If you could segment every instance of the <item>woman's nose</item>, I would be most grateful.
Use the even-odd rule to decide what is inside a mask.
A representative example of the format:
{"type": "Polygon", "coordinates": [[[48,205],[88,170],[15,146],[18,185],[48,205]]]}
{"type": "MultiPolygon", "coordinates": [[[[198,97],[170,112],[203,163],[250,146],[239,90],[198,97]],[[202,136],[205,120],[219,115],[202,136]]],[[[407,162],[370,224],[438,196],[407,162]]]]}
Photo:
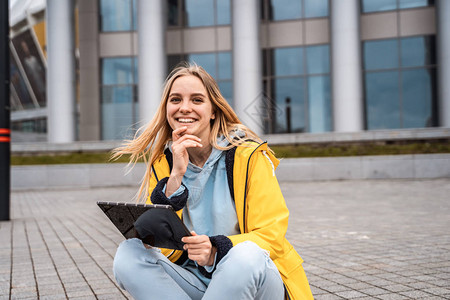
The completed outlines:
{"type": "Polygon", "coordinates": [[[190,106],[189,101],[182,101],[181,104],[180,108],[180,112],[184,113],[185,112],[189,112],[191,111],[191,107],[190,106]]]}

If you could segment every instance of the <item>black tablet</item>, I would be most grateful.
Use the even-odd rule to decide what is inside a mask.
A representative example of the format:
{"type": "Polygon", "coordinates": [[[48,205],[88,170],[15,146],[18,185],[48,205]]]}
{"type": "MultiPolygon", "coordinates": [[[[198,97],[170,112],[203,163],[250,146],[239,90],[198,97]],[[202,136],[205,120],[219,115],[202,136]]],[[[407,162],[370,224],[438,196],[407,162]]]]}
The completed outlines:
{"type": "Polygon", "coordinates": [[[97,202],[97,204],[121,233],[126,238],[139,238],[145,243],[156,247],[172,249],[182,250],[184,243],[180,242],[182,237],[191,235],[189,231],[170,205],[155,205],[113,202],[97,202]]]}

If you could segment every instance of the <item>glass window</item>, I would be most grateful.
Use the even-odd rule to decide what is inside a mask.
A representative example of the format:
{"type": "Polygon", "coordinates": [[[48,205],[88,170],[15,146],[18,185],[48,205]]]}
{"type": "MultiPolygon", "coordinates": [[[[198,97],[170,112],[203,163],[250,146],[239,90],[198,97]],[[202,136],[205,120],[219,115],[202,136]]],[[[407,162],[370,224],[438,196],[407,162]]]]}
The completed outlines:
{"type": "Polygon", "coordinates": [[[328,16],[328,0],[304,0],[305,10],[305,18],[325,17],[328,16]]]}
{"type": "Polygon", "coordinates": [[[308,88],[309,132],[316,133],[323,132],[327,132],[332,130],[331,108],[330,93],[330,76],[312,76],[308,78],[308,88]]]}
{"type": "Polygon", "coordinates": [[[269,10],[270,14],[270,19],[275,21],[282,20],[296,19],[300,19],[302,15],[302,5],[301,1],[297,0],[270,0],[270,6],[269,10]]]}
{"type": "Polygon", "coordinates": [[[102,89],[102,103],[129,103],[133,102],[134,95],[133,92],[133,86],[103,86],[102,89]]]}
{"type": "Polygon", "coordinates": [[[306,56],[307,60],[307,74],[321,74],[330,72],[329,67],[330,64],[329,59],[330,55],[329,50],[329,45],[321,45],[319,46],[310,46],[306,48],[307,54],[306,56]]]}
{"type": "Polygon", "coordinates": [[[227,25],[231,23],[231,13],[230,0],[217,0],[217,9],[216,7],[217,15],[217,20],[216,24],[219,25],[227,25]]]}
{"type": "Polygon", "coordinates": [[[130,137],[134,132],[132,125],[137,122],[136,106],[137,104],[137,67],[136,58],[126,57],[118,58],[106,58],[102,60],[102,77],[101,100],[102,132],[102,140],[122,139],[130,137]]]}
{"type": "Polygon", "coordinates": [[[397,0],[362,0],[362,2],[363,12],[367,13],[368,12],[375,12],[391,10],[395,10],[397,7],[397,0]]]}
{"type": "MultiPolygon", "coordinates": [[[[132,126],[136,121],[133,111],[133,105],[132,101],[127,103],[102,103],[101,107],[102,111],[102,140],[122,140],[130,137],[133,133],[132,126]]],[[[126,95],[121,96],[131,96],[131,94],[126,95]]]]}
{"type": "MultiPolygon", "coordinates": [[[[11,51],[9,52],[12,54],[19,72],[22,76],[32,100],[35,107],[46,107],[46,70],[45,63],[42,58],[40,50],[40,46],[36,44],[33,34],[30,30],[26,30],[12,39],[11,51]]],[[[18,91],[24,86],[18,86],[18,91]]]]}
{"type": "Polygon", "coordinates": [[[116,31],[129,31],[133,29],[132,12],[133,0],[101,0],[100,3],[101,25],[101,30],[105,32],[116,31]]]}
{"type": "Polygon", "coordinates": [[[124,84],[130,84],[134,83],[134,78],[133,65],[132,58],[128,57],[122,58],[107,58],[103,59],[102,74],[102,81],[103,85],[124,84]]]}
{"type": "Polygon", "coordinates": [[[434,122],[432,114],[432,104],[436,100],[435,89],[433,86],[435,79],[434,68],[425,69],[425,68],[406,70],[402,72],[402,92],[403,106],[402,104],[403,127],[408,128],[417,128],[430,127],[434,125],[434,122]]]}
{"type": "Polygon", "coordinates": [[[168,25],[171,26],[179,26],[180,24],[179,17],[180,19],[180,14],[178,0],[168,0],[167,8],[168,10],[168,25]]]}
{"type": "Polygon", "coordinates": [[[180,26],[185,25],[188,27],[213,26],[218,25],[229,25],[231,22],[231,0],[168,0],[168,26],[180,26]]]}
{"type": "Polygon", "coordinates": [[[290,75],[298,75],[304,73],[303,58],[303,53],[304,49],[299,47],[294,48],[278,48],[273,50],[274,54],[274,70],[273,75],[277,76],[290,75]]]}
{"type": "Polygon", "coordinates": [[[186,18],[186,25],[190,27],[203,26],[214,26],[214,1],[208,0],[185,0],[186,18]]]}
{"type": "Polygon", "coordinates": [[[282,78],[274,80],[272,97],[275,101],[278,110],[279,110],[285,113],[275,115],[274,133],[306,132],[305,113],[305,100],[304,79],[299,77],[295,78],[282,78]]]}
{"type": "Polygon", "coordinates": [[[434,0],[399,0],[399,8],[402,9],[411,8],[428,6],[434,4],[434,0]]]}
{"type": "Polygon", "coordinates": [[[132,30],[135,31],[136,31],[137,27],[137,0],[133,0],[132,3],[132,30]]]}
{"type": "Polygon", "coordinates": [[[233,106],[233,85],[231,80],[226,80],[228,81],[218,81],[218,85],[221,93],[224,98],[226,99],[229,104],[233,106]]]}
{"type": "Polygon", "coordinates": [[[429,65],[435,64],[436,62],[435,56],[434,41],[433,37],[414,37],[410,38],[405,38],[401,39],[401,57],[402,67],[409,67],[429,65]]]}
{"type": "Polygon", "coordinates": [[[434,4],[434,0],[362,0],[362,11],[365,13],[372,12],[376,12],[400,9],[405,9],[412,8],[429,6],[434,4]]]}
{"type": "Polygon", "coordinates": [[[218,55],[218,79],[232,79],[232,63],[231,52],[219,52],[218,55]]]}
{"type": "Polygon", "coordinates": [[[367,73],[365,77],[366,89],[366,93],[365,97],[366,99],[367,119],[368,129],[386,129],[401,128],[400,119],[399,90],[399,75],[398,71],[385,72],[367,73]]]}
{"type": "Polygon", "coordinates": [[[265,90],[271,99],[267,101],[268,118],[265,122],[266,133],[317,132],[323,132],[332,130],[330,87],[329,45],[319,45],[315,46],[288,48],[280,48],[263,51],[265,64],[264,70],[266,78],[263,82],[265,90]],[[312,74],[322,74],[319,76],[312,76],[312,74]],[[305,73],[305,63],[307,68],[305,73]]]}
{"type": "Polygon", "coordinates": [[[15,58],[10,51],[10,80],[11,94],[13,95],[13,99],[17,100],[14,110],[22,108],[34,108],[38,106],[34,102],[30,93],[29,88],[26,83],[25,78],[20,71],[17,63],[15,58]]]}
{"type": "Polygon", "coordinates": [[[42,133],[46,133],[47,131],[47,123],[46,119],[42,118],[37,119],[11,122],[11,129],[15,131],[25,132],[42,133]]]}
{"type": "Polygon", "coordinates": [[[217,78],[216,67],[216,60],[215,53],[205,53],[203,54],[192,54],[188,55],[188,59],[190,62],[194,62],[198,65],[204,68],[212,77],[217,78]]]}
{"type": "Polygon", "coordinates": [[[417,128],[435,126],[437,118],[432,108],[437,103],[435,77],[436,68],[435,47],[435,36],[405,37],[397,40],[388,40],[372,42],[366,42],[364,46],[364,63],[366,68],[365,83],[366,90],[365,95],[366,99],[367,129],[397,128],[417,128]],[[391,72],[378,72],[387,68],[396,69],[391,72]]]}
{"type": "Polygon", "coordinates": [[[398,39],[390,39],[392,40],[369,41],[364,43],[364,68],[367,70],[373,70],[395,68],[399,67],[398,54],[398,39]]]}
{"type": "Polygon", "coordinates": [[[187,59],[185,55],[180,54],[178,55],[168,55],[167,58],[167,63],[168,67],[167,70],[167,74],[169,74],[178,64],[182,62],[187,61],[187,59]]]}

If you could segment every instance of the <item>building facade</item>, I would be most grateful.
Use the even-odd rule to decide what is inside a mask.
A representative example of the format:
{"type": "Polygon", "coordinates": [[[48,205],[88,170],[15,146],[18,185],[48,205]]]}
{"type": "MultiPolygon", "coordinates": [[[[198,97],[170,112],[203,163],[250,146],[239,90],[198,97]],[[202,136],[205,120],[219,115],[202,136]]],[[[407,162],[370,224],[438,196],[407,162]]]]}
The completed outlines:
{"type": "MultiPolygon", "coordinates": [[[[20,50],[18,23],[14,27],[11,46],[19,74],[30,82],[25,85],[29,97],[12,93],[13,113],[13,129],[20,130],[26,122],[40,122],[49,142],[113,140],[129,137],[141,126],[150,120],[159,103],[163,82],[169,71],[181,61],[195,62],[205,68],[217,81],[224,96],[235,109],[242,121],[260,134],[344,132],[384,129],[450,127],[450,57],[450,1],[414,0],[204,0],[98,0],[48,0],[45,6],[48,48],[53,49],[49,43],[72,43],[61,39],[66,35],[49,30],[57,23],[49,13],[58,2],[65,2],[75,15],[73,37],[76,46],[74,66],[65,67],[68,73],[74,73],[78,83],[66,97],[75,99],[63,102],[54,86],[64,78],[54,77],[44,91],[35,91],[32,82],[37,80],[27,73],[24,60],[26,50],[20,50]],[[58,118],[73,120],[62,127],[58,118]],[[58,105],[58,109],[51,111],[50,107],[58,105]]],[[[47,75],[57,73],[58,61],[45,56],[45,47],[36,47],[47,75]]],[[[28,30],[34,26],[27,17],[28,30]]],[[[33,38],[37,46],[38,36],[35,32],[33,38]]]]}

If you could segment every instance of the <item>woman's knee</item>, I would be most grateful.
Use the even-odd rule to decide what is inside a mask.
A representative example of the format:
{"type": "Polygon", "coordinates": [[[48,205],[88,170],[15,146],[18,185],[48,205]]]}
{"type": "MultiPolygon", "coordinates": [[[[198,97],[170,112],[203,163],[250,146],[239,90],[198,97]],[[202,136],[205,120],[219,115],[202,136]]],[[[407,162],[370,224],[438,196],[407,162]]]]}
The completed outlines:
{"type": "Polygon", "coordinates": [[[267,251],[261,248],[256,244],[250,241],[246,241],[237,245],[232,248],[224,258],[224,263],[230,264],[234,266],[238,266],[237,270],[240,274],[245,273],[251,273],[263,271],[266,266],[267,259],[270,259],[267,251]]]}
{"type": "Polygon", "coordinates": [[[121,274],[127,271],[131,266],[131,260],[133,260],[134,254],[136,252],[136,248],[139,247],[138,243],[132,239],[122,241],[116,251],[114,258],[113,264],[113,268],[114,274],[116,278],[121,274]]]}
{"type": "Polygon", "coordinates": [[[148,263],[156,262],[156,258],[153,252],[157,250],[152,250],[146,249],[141,240],[137,239],[127,239],[121,243],[117,249],[114,259],[113,266],[114,276],[115,274],[116,278],[122,275],[126,275],[133,274],[139,266],[144,261],[148,263]]]}

